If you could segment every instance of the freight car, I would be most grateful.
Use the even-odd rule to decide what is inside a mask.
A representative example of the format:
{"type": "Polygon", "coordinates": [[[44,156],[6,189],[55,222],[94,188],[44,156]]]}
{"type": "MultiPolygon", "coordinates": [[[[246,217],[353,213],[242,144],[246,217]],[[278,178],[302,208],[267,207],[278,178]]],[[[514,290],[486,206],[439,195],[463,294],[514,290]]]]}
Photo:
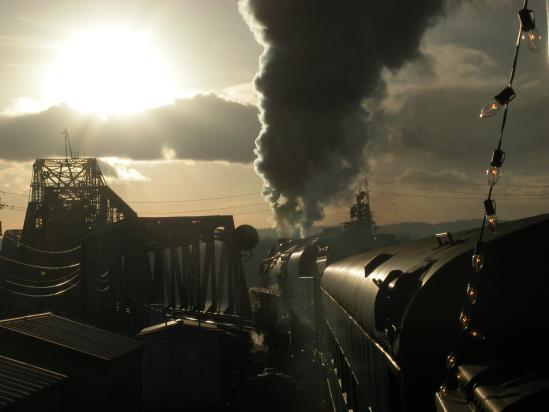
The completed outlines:
{"type": "Polygon", "coordinates": [[[478,292],[470,317],[473,327],[479,332],[475,339],[466,338],[459,322],[471,269],[471,256],[479,235],[478,230],[436,236],[404,244],[379,248],[339,259],[330,257],[329,245],[314,238],[281,244],[263,263],[260,273],[264,284],[253,292],[255,311],[267,335],[286,329],[290,346],[313,351],[323,366],[325,387],[333,411],[410,411],[531,410],[526,406],[547,392],[548,363],[540,353],[548,328],[549,273],[547,267],[547,238],[549,234],[549,214],[501,224],[498,233],[485,236],[484,266],[479,275],[478,292]],[[444,397],[437,391],[448,376],[447,357],[452,350],[456,355],[458,367],[451,370],[450,383],[454,382],[454,372],[458,370],[456,383],[444,397]],[[517,389],[512,396],[505,392],[505,385],[517,389]]]}

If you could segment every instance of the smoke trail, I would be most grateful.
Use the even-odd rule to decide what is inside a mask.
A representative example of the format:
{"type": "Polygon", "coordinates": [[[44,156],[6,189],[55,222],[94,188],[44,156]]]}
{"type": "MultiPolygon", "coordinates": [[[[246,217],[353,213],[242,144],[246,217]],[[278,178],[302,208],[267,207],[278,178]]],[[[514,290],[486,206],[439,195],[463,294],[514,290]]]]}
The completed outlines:
{"type": "Polygon", "coordinates": [[[347,0],[343,1],[323,0],[239,0],[240,11],[264,49],[260,62],[260,70],[255,79],[255,87],[260,96],[260,117],[262,129],[256,141],[256,170],[263,178],[265,195],[271,203],[280,232],[292,233],[297,226],[304,231],[323,216],[323,208],[347,193],[365,166],[364,150],[368,139],[367,130],[368,113],[363,104],[363,99],[384,93],[381,73],[383,68],[396,69],[419,54],[418,47],[422,35],[434,18],[442,13],[444,0],[420,0],[410,1],[388,0],[347,0]]]}

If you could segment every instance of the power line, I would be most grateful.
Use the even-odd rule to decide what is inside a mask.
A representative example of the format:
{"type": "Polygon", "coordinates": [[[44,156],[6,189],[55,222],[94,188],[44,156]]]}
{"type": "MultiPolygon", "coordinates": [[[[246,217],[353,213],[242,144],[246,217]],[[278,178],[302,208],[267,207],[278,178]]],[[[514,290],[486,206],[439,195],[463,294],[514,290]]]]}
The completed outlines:
{"type": "Polygon", "coordinates": [[[139,214],[148,215],[168,214],[181,213],[190,213],[197,212],[212,211],[232,209],[237,209],[243,207],[251,206],[264,205],[265,203],[264,201],[262,202],[250,203],[246,204],[230,206],[217,208],[201,209],[197,209],[177,211],[152,212],[144,212],[139,214]]]}
{"type": "MultiPolygon", "coordinates": [[[[431,198],[453,200],[478,200],[478,197],[468,197],[446,196],[440,196],[428,195],[414,194],[394,192],[378,191],[374,191],[370,190],[371,193],[384,194],[389,195],[409,197],[426,198],[431,198]]],[[[511,201],[534,200],[544,200],[549,199],[549,196],[545,197],[541,197],[521,196],[523,197],[501,198],[502,201],[511,201]]],[[[481,196],[481,194],[478,195],[481,196]]]]}
{"type": "MultiPolygon", "coordinates": [[[[468,185],[481,186],[485,187],[487,183],[480,183],[476,181],[468,181],[450,180],[434,178],[410,176],[406,175],[401,175],[379,170],[375,170],[377,171],[372,172],[373,175],[378,174],[386,175],[396,177],[416,180],[425,181],[429,181],[443,183],[451,184],[468,185]]],[[[549,188],[549,185],[503,185],[500,187],[511,188],[549,188]]]]}
{"type": "Polygon", "coordinates": [[[20,196],[28,196],[29,193],[22,193],[12,192],[8,191],[0,190],[0,193],[5,194],[15,195],[20,196]]]}
{"type": "Polygon", "coordinates": [[[266,210],[261,210],[253,211],[243,212],[235,213],[232,215],[240,215],[251,214],[268,213],[272,213],[272,210],[270,209],[266,210]]]}
{"type": "Polygon", "coordinates": [[[233,195],[216,197],[202,198],[191,199],[177,200],[170,200],[148,201],[128,201],[127,203],[135,204],[162,203],[177,203],[194,202],[198,201],[217,200],[235,198],[248,197],[254,195],[260,195],[260,192],[252,192],[248,193],[238,194],[233,195]]]}
{"type": "MultiPolygon", "coordinates": [[[[399,186],[410,188],[418,190],[425,191],[440,193],[454,193],[458,194],[479,195],[485,195],[480,192],[469,192],[450,190],[427,188],[412,185],[404,184],[397,182],[386,182],[374,179],[369,178],[367,182],[371,182],[388,185],[399,186]]],[[[536,193],[514,194],[505,193],[500,196],[513,197],[518,197],[523,198],[526,196],[538,198],[549,198],[549,193],[535,194],[536,193]]]]}

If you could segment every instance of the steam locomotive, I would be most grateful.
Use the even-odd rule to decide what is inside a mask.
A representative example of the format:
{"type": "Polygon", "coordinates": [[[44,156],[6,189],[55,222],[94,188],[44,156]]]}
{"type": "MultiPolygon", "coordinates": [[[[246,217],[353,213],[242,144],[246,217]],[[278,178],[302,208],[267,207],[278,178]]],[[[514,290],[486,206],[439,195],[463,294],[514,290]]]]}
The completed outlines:
{"type": "Polygon", "coordinates": [[[379,247],[371,242],[369,250],[359,253],[341,236],[320,235],[298,241],[284,241],[263,260],[260,270],[261,287],[251,289],[252,303],[257,323],[267,334],[284,334],[290,347],[310,350],[322,364],[328,402],[334,411],[494,411],[539,410],[539,400],[544,401],[549,389],[549,369],[543,349],[549,326],[549,277],[547,261],[547,239],[549,235],[549,215],[542,215],[501,224],[497,234],[485,234],[484,264],[478,278],[478,293],[469,319],[478,332],[476,339],[466,338],[459,321],[471,272],[471,257],[480,231],[472,230],[454,234],[446,233],[412,242],[379,247]],[[448,353],[455,353],[455,365],[448,366],[448,353]],[[448,390],[438,391],[445,379],[449,384],[448,390]]]}

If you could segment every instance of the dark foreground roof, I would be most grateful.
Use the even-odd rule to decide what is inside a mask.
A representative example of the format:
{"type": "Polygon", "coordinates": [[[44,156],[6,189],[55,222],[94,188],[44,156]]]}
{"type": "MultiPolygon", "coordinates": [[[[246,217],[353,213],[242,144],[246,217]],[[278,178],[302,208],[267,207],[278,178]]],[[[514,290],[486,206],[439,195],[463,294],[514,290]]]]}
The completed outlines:
{"type": "Polygon", "coordinates": [[[0,357],[0,409],[6,408],[17,402],[33,396],[65,379],[66,376],[25,363],[1,356],[0,357]]]}
{"type": "Polygon", "coordinates": [[[0,330],[3,329],[28,336],[82,353],[106,360],[112,360],[141,348],[143,344],[125,337],[90,326],[48,313],[39,314],[0,321],[0,330]]]}

